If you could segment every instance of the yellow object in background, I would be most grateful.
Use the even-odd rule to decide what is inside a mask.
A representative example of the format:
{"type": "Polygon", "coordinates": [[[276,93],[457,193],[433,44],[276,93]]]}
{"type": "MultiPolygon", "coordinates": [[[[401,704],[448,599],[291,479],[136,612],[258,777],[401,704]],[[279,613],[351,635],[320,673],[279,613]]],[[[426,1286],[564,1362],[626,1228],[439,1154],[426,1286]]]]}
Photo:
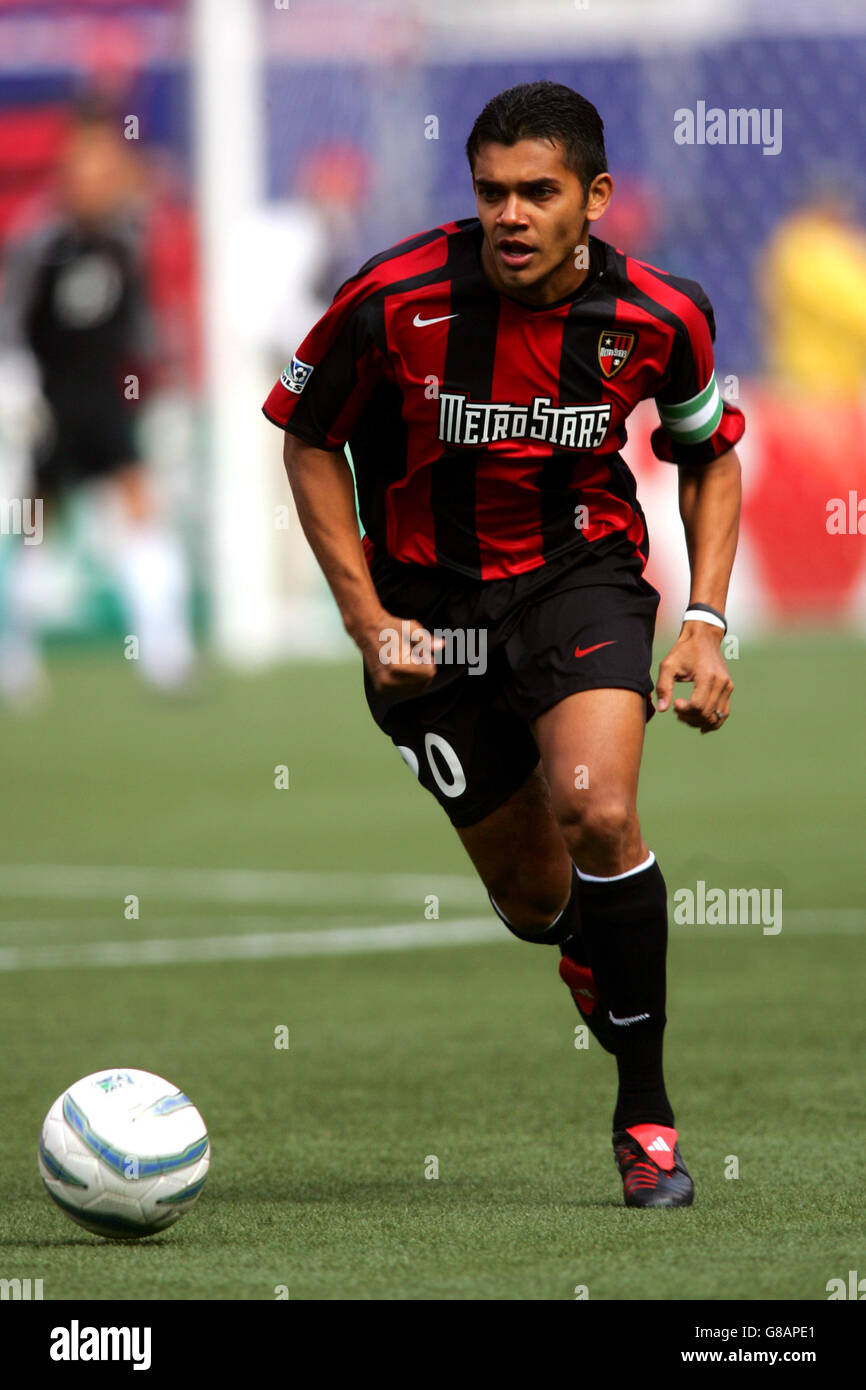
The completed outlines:
{"type": "Polygon", "coordinates": [[[786,390],[852,401],[866,396],[866,235],[855,223],[813,206],[786,219],[776,230],[762,258],[758,288],[765,315],[766,366],[776,385],[786,390]]]}

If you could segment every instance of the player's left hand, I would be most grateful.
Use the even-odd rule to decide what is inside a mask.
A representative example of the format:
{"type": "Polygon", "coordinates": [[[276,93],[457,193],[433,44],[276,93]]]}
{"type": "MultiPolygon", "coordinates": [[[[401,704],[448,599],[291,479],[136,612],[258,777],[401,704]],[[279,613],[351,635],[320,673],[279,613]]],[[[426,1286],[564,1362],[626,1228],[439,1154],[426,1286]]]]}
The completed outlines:
{"type": "Polygon", "coordinates": [[[701,622],[690,622],[685,624],[677,641],[660,665],[656,689],[659,712],[663,712],[670,706],[674,682],[694,683],[690,699],[678,698],[672,704],[679,720],[700,730],[704,734],[722,728],[730,713],[730,698],[734,688],[719,647],[722,634],[720,629],[701,622]]]}

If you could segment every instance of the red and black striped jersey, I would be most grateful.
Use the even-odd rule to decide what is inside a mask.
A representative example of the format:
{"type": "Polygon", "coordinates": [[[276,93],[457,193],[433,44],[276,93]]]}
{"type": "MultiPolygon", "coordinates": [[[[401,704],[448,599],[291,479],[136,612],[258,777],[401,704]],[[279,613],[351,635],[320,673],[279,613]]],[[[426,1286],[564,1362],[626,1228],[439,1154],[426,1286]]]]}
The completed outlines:
{"type": "Polygon", "coordinates": [[[473,217],[416,235],[374,258],[344,284],[270,392],[262,409],[272,422],[323,450],[350,448],[368,554],[380,549],[398,561],[453,570],[474,579],[489,580],[523,574],[573,549],[576,563],[617,550],[645,566],[648,542],[633,476],[619,453],[626,440],[625,421],[640,399],[655,398],[661,422],[651,438],[656,455],[676,464],[704,464],[733,446],[745,430],[742,413],[721,399],[713,369],[714,311],[700,286],[634,259],[590,236],[588,275],[575,293],[556,303],[535,308],[496,291],[481,266],[482,227],[473,217]]]}

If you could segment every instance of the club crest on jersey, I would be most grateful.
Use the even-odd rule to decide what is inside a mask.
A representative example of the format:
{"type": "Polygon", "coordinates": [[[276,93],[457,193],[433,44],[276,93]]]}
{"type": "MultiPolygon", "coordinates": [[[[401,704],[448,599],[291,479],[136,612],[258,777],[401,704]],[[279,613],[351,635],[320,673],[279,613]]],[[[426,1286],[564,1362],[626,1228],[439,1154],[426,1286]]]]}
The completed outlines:
{"type": "Polygon", "coordinates": [[[281,374],[280,381],[286,389],[296,394],[301,394],[314,369],[312,365],[302,362],[297,356],[293,356],[292,360],[281,374]]]}
{"type": "Polygon", "coordinates": [[[620,371],[630,356],[636,341],[636,333],[618,333],[606,331],[600,334],[598,346],[598,356],[601,369],[605,377],[609,379],[620,371]]]}

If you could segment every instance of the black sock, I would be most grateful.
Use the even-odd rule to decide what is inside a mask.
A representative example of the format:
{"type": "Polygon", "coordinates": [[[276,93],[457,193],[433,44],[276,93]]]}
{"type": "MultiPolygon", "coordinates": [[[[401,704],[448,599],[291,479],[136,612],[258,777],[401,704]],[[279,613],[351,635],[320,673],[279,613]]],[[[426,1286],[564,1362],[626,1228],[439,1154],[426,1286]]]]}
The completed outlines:
{"type": "Polygon", "coordinates": [[[572,863],[572,875],[571,896],[563,912],[564,926],[563,932],[558,942],[562,955],[567,955],[579,965],[590,966],[588,951],[582,927],[581,896],[581,888],[579,876],[576,868],[572,863]]]}
{"type": "Polygon", "coordinates": [[[667,893],[662,873],[654,859],[651,864],[625,876],[603,879],[580,876],[580,902],[583,932],[599,994],[604,998],[607,1019],[611,1021],[619,1076],[619,1089],[613,1123],[614,1131],[644,1122],[673,1127],[674,1116],[664,1085],[662,1057],[665,1016],[667,924],[667,893]]]}

